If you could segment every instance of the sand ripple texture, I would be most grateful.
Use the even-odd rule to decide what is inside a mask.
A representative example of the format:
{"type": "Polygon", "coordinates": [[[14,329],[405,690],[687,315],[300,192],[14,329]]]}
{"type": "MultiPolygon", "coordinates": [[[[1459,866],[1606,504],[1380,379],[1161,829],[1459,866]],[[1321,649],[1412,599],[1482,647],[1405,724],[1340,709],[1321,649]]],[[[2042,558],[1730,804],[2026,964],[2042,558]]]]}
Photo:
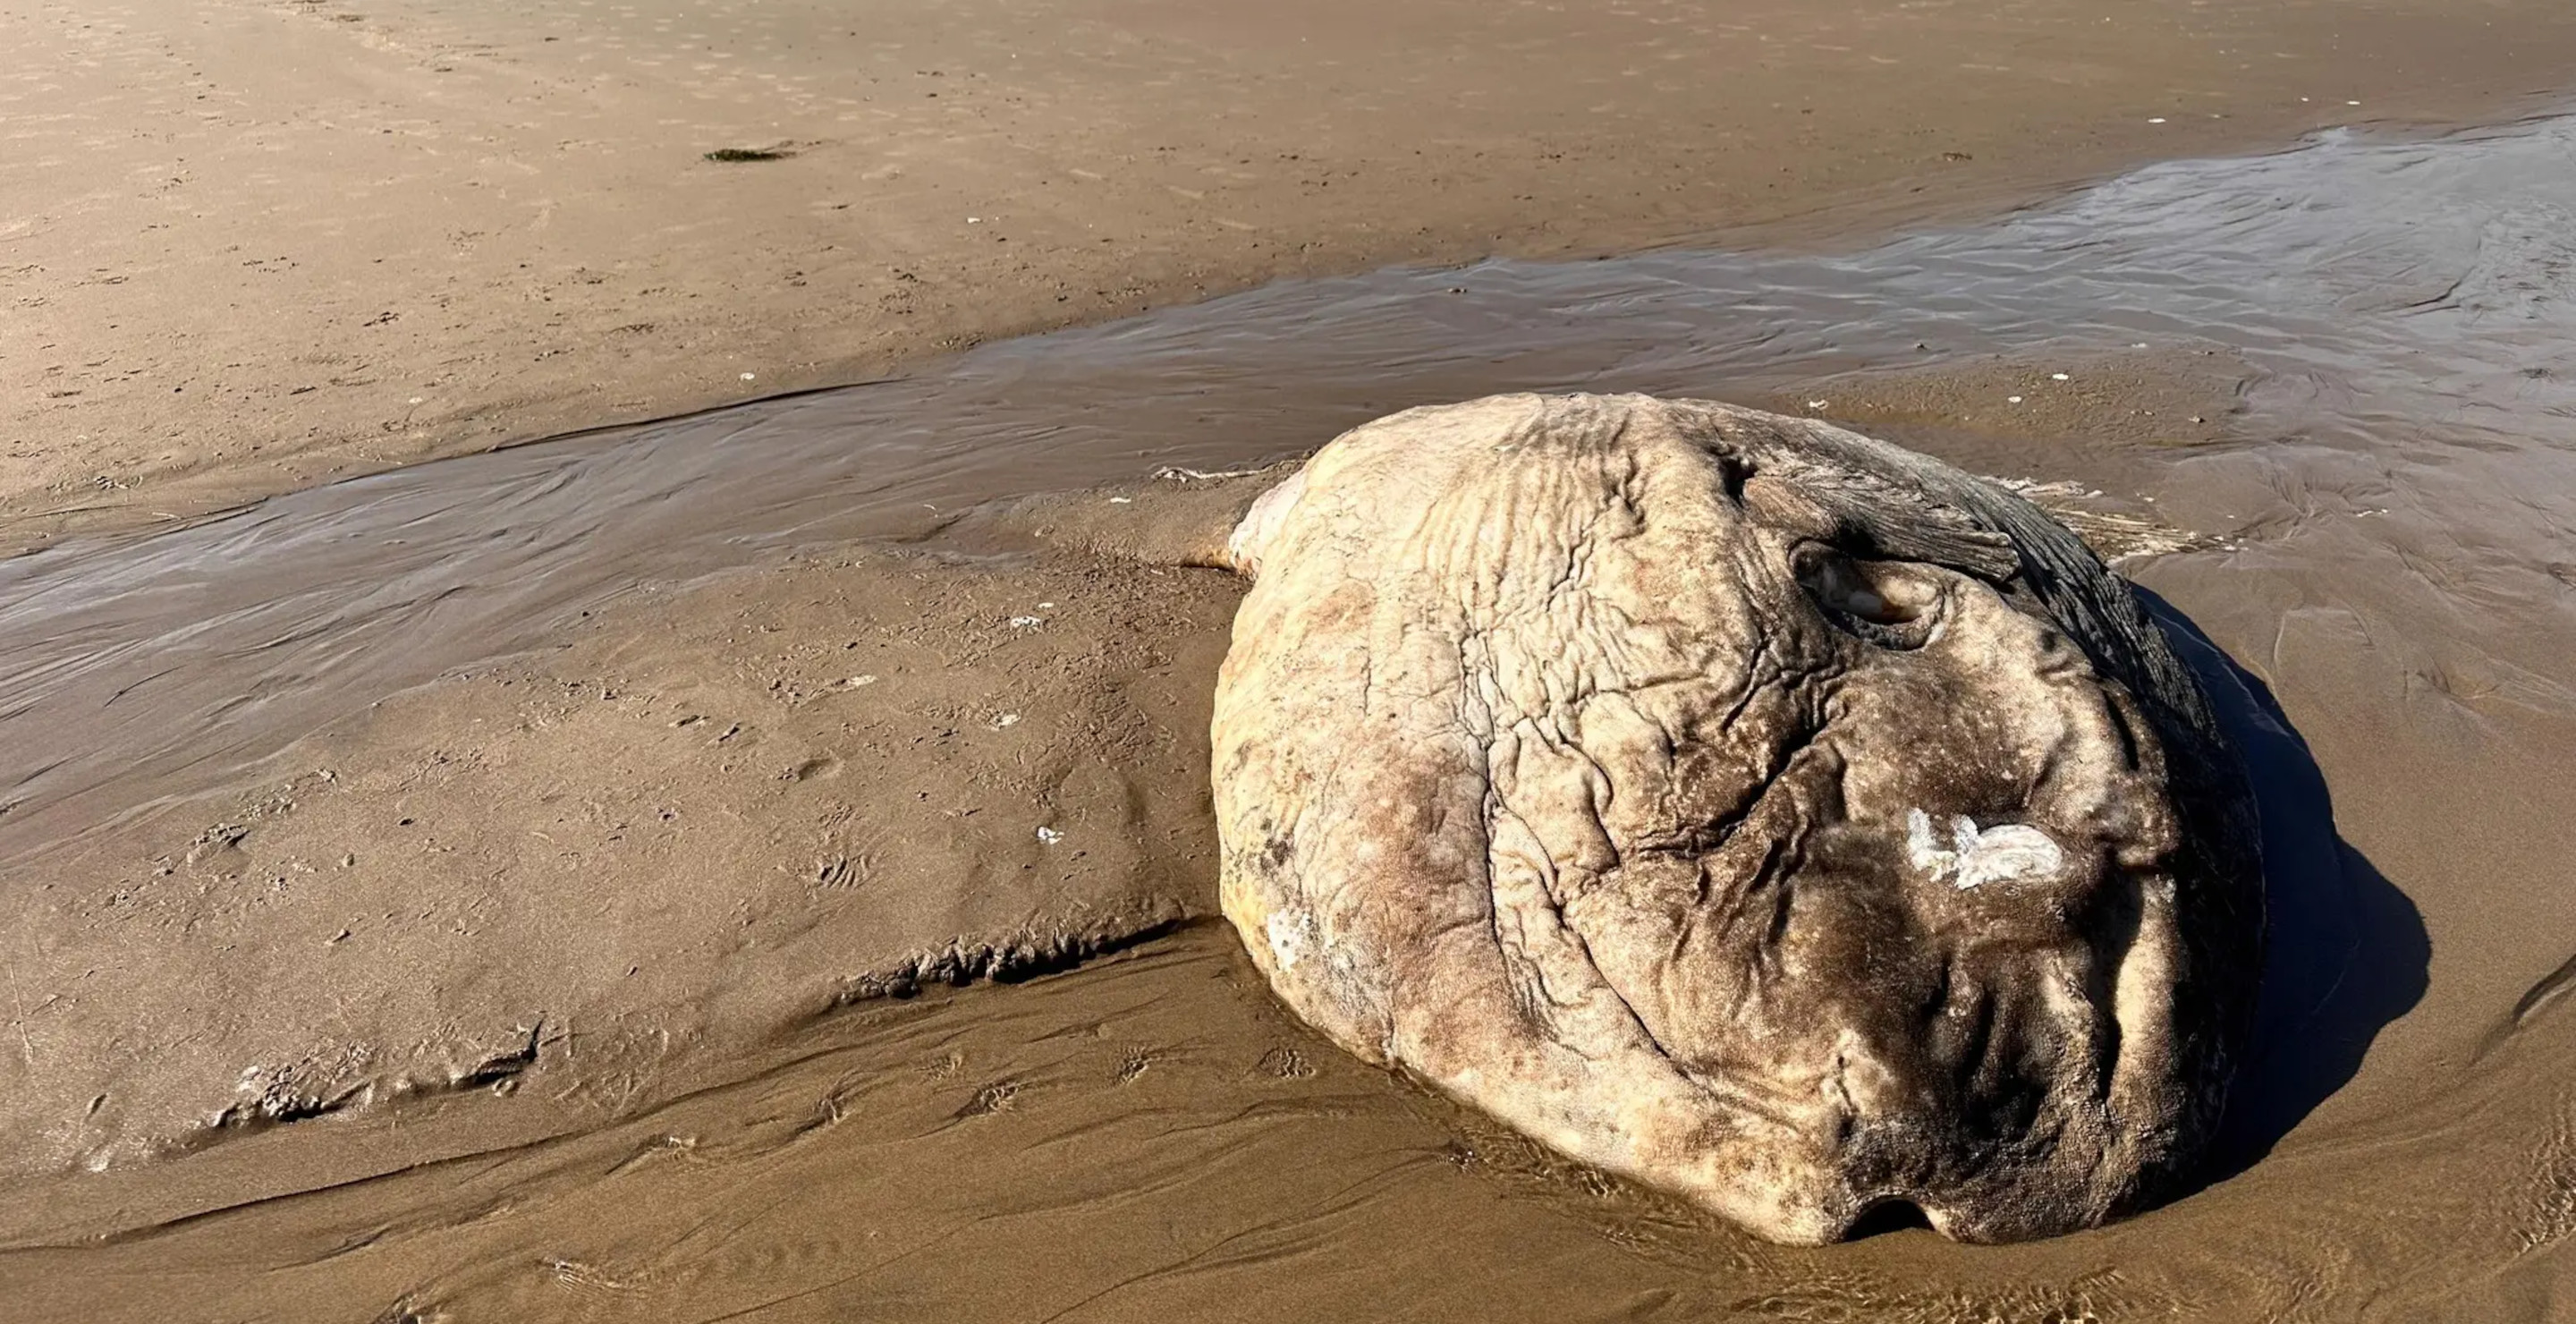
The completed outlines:
{"type": "MultiPolygon", "coordinates": [[[[524,1098],[376,1109],[275,1127],[165,1160],[23,1180],[5,1200],[0,1268],[14,1317],[290,1314],[311,1319],[859,1318],[942,1309],[1009,1318],[2544,1319],[2576,1310],[2576,1029],[2562,998],[2576,964],[2576,793],[2565,771],[2576,722],[2576,120],[2545,120],[2429,142],[2331,135],[2275,157],[2156,166],[1996,224],[1816,255],[1666,252],[1574,265],[1504,263],[1286,285],[1122,323],[984,347],[923,375],[412,469],[290,496],[184,531],[65,547],[0,566],[0,834],[12,1031],[0,1040],[0,1096],[32,1097],[83,953],[34,919],[52,860],[253,772],[291,742],[406,687],[534,647],[622,598],[861,537],[921,536],[979,502],[1180,468],[1214,472],[1287,457],[1392,408],[1514,389],[1637,390],[1783,404],[1851,422],[1991,475],[2073,484],[2201,539],[2124,561],[2194,657],[2261,782],[2274,934],[2256,1052],[2227,1160],[2208,1187],[2131,1222],[2027,1246],[1973,1251],[1911,1229],[1811,1251],[1762,1247],[1653,1197],[1567,1167],[1318,1044],[1273,1010],[1224,933],[1199,921],[1017,986],[870,1000],[788,1034],[712,1083],[563,1124],[525,1124],[524,1098]],[[2153,384],[2200,372],[2226,379],[2214,404],[2169,403],[2153,384]]],[[[31,1146],[82,1119],[9,1115],[0,1121],[31,1146]]]]}

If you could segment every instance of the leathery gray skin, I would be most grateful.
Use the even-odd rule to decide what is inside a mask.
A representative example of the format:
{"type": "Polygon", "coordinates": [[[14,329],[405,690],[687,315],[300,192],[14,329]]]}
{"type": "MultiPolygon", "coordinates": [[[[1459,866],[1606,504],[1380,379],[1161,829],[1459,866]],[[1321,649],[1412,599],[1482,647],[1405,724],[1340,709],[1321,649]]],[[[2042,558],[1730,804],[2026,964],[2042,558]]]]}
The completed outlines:
{"type": "Polygon", "coordinates": [[[1404,412],[1343,434],[1255,505],[1236,531],[1228,559],[1252,578],[1218,687],[1212,729],[1223,908],[1274,991],[1303,1019],[1357,1056],[1410,1072],[1573,1158],[1690,1197],[1763,1237],[1796,1244],[1836,1240],[1879,1204],[1907,1200],[1948,1237],[2003,1242],[2085,1228],[2174,1192],[2211,1136],[2251,1013],[2263,927],[2256,830],[2245,776],[2195,682],[2130,593],[2075,537],[2024,500],[1934,460],[1818,422],[1704,402],[1524,394],[1404,412]]]}

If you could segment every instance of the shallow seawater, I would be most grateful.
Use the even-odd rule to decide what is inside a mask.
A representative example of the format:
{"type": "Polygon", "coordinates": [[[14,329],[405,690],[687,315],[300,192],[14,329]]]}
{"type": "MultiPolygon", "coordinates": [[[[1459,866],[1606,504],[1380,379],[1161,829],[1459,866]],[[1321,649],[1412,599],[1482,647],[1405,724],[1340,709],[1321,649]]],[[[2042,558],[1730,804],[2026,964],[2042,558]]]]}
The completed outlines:
{"type": "Polygon", "coordinates": [[[1914,235],[1859,252],[1813,256],[1677,251],[1566,265],[1507,261],[1281,285],[1121,322],[989,345],[917,376],[771,401],[376,475],[270,500],[236,516],[157,536],[76,544],[0,564],[0,730],[0,859],[114,817],[118,810],[268,753],[319,718],[452,668],[531,645],[621,590],[760,562],[784,549],[927,527],[942,510],[990,498],[1142,476],[1165,464],[1214,471],[1297,455],[1357,422],[1402,407],[1512,389],[1638,390],[1723,396],[1798,389],[1847,372],[1930,369],[1987,355],[2223,345],[2258,369],[2237,430],[2267,452],[2180,467],[2223,471],[2180,510],[2207,531],[2264,532],[2280,519],[2213,489],[2247,479],[2277,489],[2290,480],[2257,471],[2320,460],[2333,474],[2298,501],[2372,511],[2405,479],[2519,494],[2462,547],[2509,547],[2566,528],[2563,444],[2576,430],[2569,291],[2576,238],[2576,118],[2413,144],[2335,133],[2278,156],[2158,165],[1990,227],[1914,235]]]}
{"type": "MultiPolygon", "coordinates": [[[[1271,1010],[1219,929],[1193,928],[1075,973],[875,1009],[739,1081],[592,1132],[480,1151],[357,1181],[317,1163],[282,1196],[133,1231],[108,1247],[44,1249],[21,1211],[0,1274],[50,1287],[24,1301],[65,1313],[88,1274],[246,1314],[281,1300],[317,1318],[863,1318],[963,1307],[1011,1318],[1529,1316],[1823,1319],[2552,1318],[2576,1311],[2576,1030],[2558,1008],[2576,938],[2576,119],[2552,119],[2422,142],[2333,133],[2278,156],[2158,165],[2000,222],[1822,256],[1676,251],[1570,265],[1507,262],[1284,285],[1114,324],[988,346],[915,376],[409,469],[272,500],[234,517],[151,537],[80,543],[0,566],[0,859],[24,860],[222,778],[392,690],[542,642],[611,598],[858,537],[907,537],[990,498],[1282,459],[1396,407],[1517,388],[1817,397],[2002,356],[2037,365],[2216,350],[2248,371],[2223,444],[2122,454],[2124,493],[2224,543],[2125,566],[2209,643],[2200,658],[2262,778],[2277,925],[2260,1049],[2229,1155],[2208,1189],[2124,1225],[2031,1246],[1972,1250],[1909,1231],[1816,1252],[1760,1247],[1646,1195],[1567,1171],[1439,1103],[1334,1058],[1271,1010]]],[[[1964,463],[2044,480],[2079,471],[2083,437],[1975,441],[1964,463]]],[[[192,1182],[298,1170],[292,1126],[202,1156],[192,1182]]],[[[60,1188],[64,1211],[115,1201],[60,1188]]]]}

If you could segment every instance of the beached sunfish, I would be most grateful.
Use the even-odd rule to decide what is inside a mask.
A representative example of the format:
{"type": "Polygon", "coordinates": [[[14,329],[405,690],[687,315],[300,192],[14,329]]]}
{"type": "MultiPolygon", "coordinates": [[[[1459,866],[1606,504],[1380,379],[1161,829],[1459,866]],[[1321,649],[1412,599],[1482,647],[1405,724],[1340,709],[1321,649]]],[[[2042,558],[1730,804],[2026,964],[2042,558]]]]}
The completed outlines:
{"type": "Polygon", "coordinates": [[[1215,699],[1212,754],[1225,912],[1277,994],[1305,1021],[1361,1057],[1411,1072],[1573,1158],[1688,1196],[1770,1239],[1832,1241],[1879,1206],[1909,1201],[1936,1230],[1966,1241],[2021,1239],[2089,1226],[2174,1192],[2210,1139],[2250,1017],[2263,921],[2251,795],[2200,689],[2123,582],[2037,507],[1945,464],[1822,423],[1701,401],[1523,394],[1404,412],[1345,433],[1258,501],[1235,532],[1229,559],[1250,576],[1215,699]]]}

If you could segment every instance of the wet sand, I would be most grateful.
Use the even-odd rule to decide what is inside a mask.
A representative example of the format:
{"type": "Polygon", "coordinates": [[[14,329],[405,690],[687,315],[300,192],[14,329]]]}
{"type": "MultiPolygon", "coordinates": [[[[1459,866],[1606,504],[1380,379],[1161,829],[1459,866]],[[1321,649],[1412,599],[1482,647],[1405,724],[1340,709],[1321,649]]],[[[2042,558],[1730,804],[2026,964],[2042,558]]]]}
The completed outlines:
{"type": "MultiPolygon", "coordinates": [[[[2252,1176],[2105,1231],[2005,1249],[1968,1250],[1919,1231],[1804,1252],[1753,1243],[1668,1200],[1569,1168],[1452,1106],[1350,1062],[1281,1017],[1222,928],[1204,924],[1068,974],[865,1007],[764,1055],[740,1080],[550,1141],[496,1145],[488,1123],[453,1115],[361,1122],[322,1139],[254,1138],[208,1155],[196,1214],[144,1222],[144,1210],[178,1204],[168,1183],[59,1194],[50,1217],[78,1230],[130,1229],[87,1247],[10,1252],[12,1298],[29,1318],[568,1319],[844,1319],[970,1310],[994,1318],[2004,1320],[2543,1319],[2563,1314],[2565,1203],[2485,1183],[2536,1158],[2491,1121],[2555,1074],[2515,1061],[2442,1106],[2278,1155],[2252,1176]]],[[[2536,1159],[2564,1175],[2565,1131],[2536,1159]]]]}
{"type": "Polygon", "coordinates": [[[874,6],[860,20],[836,4],[587,0],[535,8],[476,0],[24,3],[0,12],[0,119],[0,548],[169,521],[323,481],[584,427],[861,378],[979,341],[1204,298],[1286,276],[1359,272],[1392,262],[1617,252],[1681,240],[1837,245],[1910,221],[1990,215],[2144,160],[2270,145],[2330,124],[2490,123],[2555,94],[2576,62],[2576,14],[2551,0],[1929,4],[1868,0],[1498,6],[1465,0],[1220,7],[1110,0],[874,6]],[[752,163],[705,160],[726,147],[788,154],[752,163]]]}
{"type": "Polygon", "coordinates": [[[2576,800],[2556,771],[2576,741],[2569,267],[2576,124],[2561,119],[2447,140],[2334,136],[2280,157],[2157,165],[2015,218],[1800,252],[1695,251],[1315,280],[919,364],[901,380],[388,473],[151,538],[88,538],[0,566],[0,851],[9,1025],[0,1036],[0,1291],[28,1318],[845,1318],[972,1309],[1007,1318],[2551,1319],[2576,1309],[2576,1031],[2566,1019],[2576,800]],[[2035,1245],[1975,1250],[1905,1230],[1818,1252],[1763,1247],[1664,1199],[1568,1167],[1406,1083],[1349,1063],[1277,1012],[1213,912],[1203,730],[1237,585],[1199,564],[1260,477],[1196,477],[1293,458],[1348,424],[1408,403],[1533,385],[1703,393],[1841,418],[2110,518],[2123,569],[2167,603],[2262,778],[2274,931],[2261,1044],[2211,1186],[2128,1224],[2035,1245]]]}

